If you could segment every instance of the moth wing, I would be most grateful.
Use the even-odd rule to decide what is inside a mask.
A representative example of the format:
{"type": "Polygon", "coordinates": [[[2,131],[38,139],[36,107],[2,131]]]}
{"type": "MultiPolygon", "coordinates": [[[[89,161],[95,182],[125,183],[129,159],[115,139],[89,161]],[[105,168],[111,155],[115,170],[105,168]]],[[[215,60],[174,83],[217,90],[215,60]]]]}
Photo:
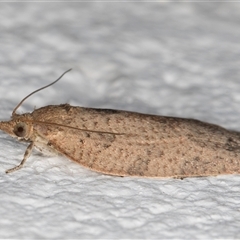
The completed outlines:
{"type": "Polygon", "coordinates": [[[34,127],[39,136],[45,139],[51,147],[69,158],[90,169],[99,172],[112,175],[125,176],[166,177],[204,176],[240,172],[240,137],[239,133],[229,131],[218,126],[194,120],[147,115],[121,111],[98,109],[88,109],[66,105],[50,106],[40,109],[34,111],[34,119],[38,119],[34,127]],[[97,132],[86,131],[88,130],[93,130],[97,132]]]}

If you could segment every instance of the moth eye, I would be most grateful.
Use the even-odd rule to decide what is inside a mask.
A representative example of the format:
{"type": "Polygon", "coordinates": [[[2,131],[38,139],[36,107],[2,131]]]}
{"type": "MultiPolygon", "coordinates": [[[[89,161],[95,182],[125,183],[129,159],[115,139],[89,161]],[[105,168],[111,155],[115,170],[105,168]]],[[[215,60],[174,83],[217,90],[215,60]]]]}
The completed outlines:
{"type": "Polygon", "coordinates": [[[27,132],[27,127],[25,123],[19,123],[14,127],[14,131],[13,132],[19,137],[25,137],[27,132]]]}

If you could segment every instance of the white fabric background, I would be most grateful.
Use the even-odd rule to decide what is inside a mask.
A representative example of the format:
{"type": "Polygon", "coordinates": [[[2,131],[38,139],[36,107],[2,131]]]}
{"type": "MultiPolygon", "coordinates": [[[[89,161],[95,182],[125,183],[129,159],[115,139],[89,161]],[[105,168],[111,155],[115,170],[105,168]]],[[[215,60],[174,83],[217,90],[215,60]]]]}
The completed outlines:
{"type": "MultiPolygon", "coordinates": [[[[240,85],[239,81],[240,47],[240,3],[120,3],[49,3],[40,2],[36,3],[0,3],[0,115],[2,120],[10,117],[12,110],[21,99],[32,91],[54,80],[69,68],[74,68],[59,83],[29,98],[17,112],[23,113],[50,104],[68,103],[81,106],[130,110],[140,112],[194,118],[218,124],[230,129],[240,130],[240,85]]],[[[16,141],[1,132],[0,141],[0,238],[36,239],[97,238],[127,239],[140,238],[144,239],[163,238],[200,239],[209,238],[240,238],[240,176],[226,176],[178,179],[153,179],[112,177],[91,172],[63,157],[46,157],[35,152],[28,160],[23,169],[6,176],[5,171],[20,162],[27,145],[16,141]]]]}

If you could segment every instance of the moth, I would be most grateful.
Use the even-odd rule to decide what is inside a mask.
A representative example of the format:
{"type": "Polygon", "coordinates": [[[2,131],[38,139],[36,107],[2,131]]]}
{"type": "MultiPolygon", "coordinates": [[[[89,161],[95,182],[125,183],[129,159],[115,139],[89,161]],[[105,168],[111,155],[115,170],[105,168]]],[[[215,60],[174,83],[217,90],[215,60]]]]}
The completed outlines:
{"type": "Polygon", "coordinates": [[[19,165],[6,171],[8,173],[20,169],[30,155],[34,147],[41,151],[56,151],[87,168],[100,173],[119,176],[157,177],[161,178],[168,177],[181,178],[199,176],[206,176],[222,174],[233,174],[240,173],[240,132],[229,131],[219,126],[192,119],[158,116],[117,110],[86,108],[66,104],[46,106],[35,110],[31,113],[19,114],[15,112],[26,99],[35,93],[54,84],[61,79],[63,75],[72,70],[70,69],[50,84],[35,91],[24,98],[13,110],[11,120],[0,122],[0,129],[18,140],[30,143],[25,152],[23,159],[19,165]]]}

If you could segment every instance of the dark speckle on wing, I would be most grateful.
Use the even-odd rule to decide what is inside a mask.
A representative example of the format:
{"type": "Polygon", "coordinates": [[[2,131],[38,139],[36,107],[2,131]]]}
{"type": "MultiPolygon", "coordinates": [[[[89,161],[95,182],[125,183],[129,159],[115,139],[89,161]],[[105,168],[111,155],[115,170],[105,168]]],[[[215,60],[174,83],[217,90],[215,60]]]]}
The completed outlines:
{"type": "Polygon", "coordinates": [[[99,113],[112,114],[116,114],[122,112],[118,110],[106,109],[93,109],[91,110],[95,111],[99,113]]]}

